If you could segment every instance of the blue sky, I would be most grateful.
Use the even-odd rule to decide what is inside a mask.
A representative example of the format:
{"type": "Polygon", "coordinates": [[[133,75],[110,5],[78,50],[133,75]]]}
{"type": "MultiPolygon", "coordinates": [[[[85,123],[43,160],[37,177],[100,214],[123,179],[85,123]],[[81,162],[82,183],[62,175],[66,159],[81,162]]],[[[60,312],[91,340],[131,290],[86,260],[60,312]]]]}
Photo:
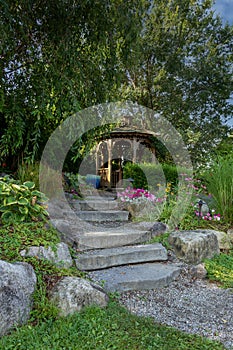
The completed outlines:
{"type": "Polygon", "coordinates": [[[213,7],[216,12],[217,13],[222,17],[224,22],[228,21],[229,23],[233,25],[233,0],[215,0],[215,3],[213,7]]]}

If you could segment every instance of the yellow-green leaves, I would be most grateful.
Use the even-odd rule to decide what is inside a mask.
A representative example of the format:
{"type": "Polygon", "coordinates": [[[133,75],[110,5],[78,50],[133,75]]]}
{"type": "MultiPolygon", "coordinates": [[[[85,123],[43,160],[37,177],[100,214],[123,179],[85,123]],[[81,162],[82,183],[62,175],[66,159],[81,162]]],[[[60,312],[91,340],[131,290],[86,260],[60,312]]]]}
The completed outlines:
{"type": "Polygon", "coordinates": [[[43,219],[44,217],[48,215],[45,209],[41,203],[45,202],[47,199],[44,194],[39,191],[35,190],[34,191],[35,185],[33,182],[29,181],[25,182],[21,185],[15,180],[8,176],[0,179],[0,218],[3,224],[11,224],[15,222],[27,222],[33,220],[43,219]]]}

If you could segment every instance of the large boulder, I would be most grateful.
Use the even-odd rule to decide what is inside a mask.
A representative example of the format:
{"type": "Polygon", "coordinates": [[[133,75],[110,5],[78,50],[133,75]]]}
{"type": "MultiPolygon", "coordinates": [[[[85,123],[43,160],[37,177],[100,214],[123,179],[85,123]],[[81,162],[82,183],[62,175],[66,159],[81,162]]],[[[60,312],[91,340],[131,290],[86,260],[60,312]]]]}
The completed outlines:
{"type": "Polygon", "coordinates": [[[216,231],[212,230],[195,230],[191,231],[176,231],[171,233],[168,240],[172,247],[177,257],[187,263],[196,264],[201,262],[207,258],[211,258],[215,255],[220,253],[218,241],[216,231]]]}
{"type": "Polygon", "coordinates": [[[36,283],[36,276],[32,266],[26,263],[13,263],[13,264],[0,260],[0,329],[0,336],[5,335],[12,327],[19,326],[27,322],[31,310],[32,304],[32,295],[35,289],[36,283]]]}
{"type": "Polygon", "coordinates": [[[101,287],[89,282],[84,279],[76,277],[64,277],[56,284],[50,293],[50,298],[53,303],[59,308],[60,312],[59,311],[60,316],[66,316],[75,312],[80,311],[83,307],[93,305],[97,305],[101,307],[105,307],[108,302],[108,297],[101,287]]]}
{"type": "Polygon", "coordinates": [[[33,246],[20,252],[21,256],[26,257],[36,257],[40,259],[44,259],[49,261],[53,263],[59,267],[63,267],[68,268],[72,266],[73,265],[73,261],[67,244],[63,243],[59,243],[55,246],[55,250],[51,247],[46,248],[42,246],[36,247],[38,246],[33,246]]]}
{"type": "Polygon", "coordinates": [[[226,234],[226,232],[218,231],[214,231],[217,237],[220,250],[229,250],[233,248],[233,236],[230,230],[228,230],[226,234]]]}

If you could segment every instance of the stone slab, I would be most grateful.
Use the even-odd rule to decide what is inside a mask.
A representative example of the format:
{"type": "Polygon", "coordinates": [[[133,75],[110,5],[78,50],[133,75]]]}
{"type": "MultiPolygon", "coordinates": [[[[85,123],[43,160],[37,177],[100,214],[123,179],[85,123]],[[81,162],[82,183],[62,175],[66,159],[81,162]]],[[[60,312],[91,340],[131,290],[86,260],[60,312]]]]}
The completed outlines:
{"type": "Polygon", "coordinates": [[[115,198],[112,194],[104,193],[104,194],[92,196],[90,195],[85,196],[85,200],[104,200],[102,201],[107,200],[111,201],[115,200],[115,198]]]}
{"type": "Polygon", "coordinates": [[[94,281],[103,284],[103,288],[108,292],[120,292],[134,290],[145,290],[161,288],[167,285],[179,276],[182,268],[180,264],[160,263],[148,263],[144,264],[133,265],[118,267],[114,267],[104,270],[94,271],[88,274],[94,281]]]}
{"type": "Polygon", "coordinates": [[[124,221],[128,221],[129,214],[127,211],[109,210],[107,211],[80,211],[76,212],[76,215],[82,220],[93,222],[105,222],[124,221]]]}
{"type": "Polygon", "coordinates": [[[168,257],[167,256],[167,250],[159,242],[154,244],[141,245],[133,246],[129,246],[118,248],[113,248],[105,249],[84,253],[79,255],[75,261],[76,265],[79,270],[87,270],[85,271],[96,270],[106,268],[114,266],[125,265],[133,263],[137,263],[157,261],[166,261],[168,257]]]}
{"type": "Polygon", "coordinates": [[[79,208],[83,211],[97,210],[100,211],[117,210],[118,208],[118,202],[113,200],[108,200],[99,199],[95,200],[76,200],[71,202],[71,205],[75,208],[81,207],[79,208]]]}
{"type": "Polygon", "coordinates": [[[151,239],[151,233],[147,231],[121,229],[117,230],[94,232],[87,232],[83,234],[78,237],[78,248],[81,250],[89,250],[119,247],[147,242],[151,239]]]}

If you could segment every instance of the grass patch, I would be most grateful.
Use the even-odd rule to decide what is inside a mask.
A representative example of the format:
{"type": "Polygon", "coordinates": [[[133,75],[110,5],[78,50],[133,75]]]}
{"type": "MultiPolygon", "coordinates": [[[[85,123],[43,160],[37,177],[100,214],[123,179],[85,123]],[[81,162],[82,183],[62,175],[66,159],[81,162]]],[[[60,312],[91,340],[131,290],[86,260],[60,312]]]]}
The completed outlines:
{"type": "Polygon", "coordinates": [[[20,329],[8,336],[4,336],[0,341],[0,349],[8,350],[12,349],[17,350],[48,350],[53,349],[60,350],[67,349],[98,350],[116,349],[121,350],[125,349],[136,350],[153,350],[157,349],[162,350],[167,350],[174,349],[179,350],[190,349],[194,350],[199,349],[220,350],[225,349],[222,344],[194,335],[188,335],[168,327],[158,325],[151,319],[132,315],[125,309],[112,301],[107,308],[103,309],[96,307],[90,307],[79,313],[76,313],[68,317],[58,319],[52,322],[50,320],[35,327],[27,326],[20,329]]]}
{"type": "Polygon", "coordinates": [[[0,256],[2,260],[14,262],[13,261],[19,260],[23,261],[20,255],[20,251],[30,246],[37,246],[42,245],[46,247],[54,245],[60,242],[57,231],[51,226],[50,226],[44,222],[32,222],[30,223],[19,223],[11,225],[12,226],[7,225],[0,227],[0,256]]]}
{"type": "Polygon", "coordinates": [[[168,238],[170,234],[170,232],[167,232],[158,236],[153,237],[150,241],[149,243],[160,243],[168,250],[172,249],[171,248],[171,247],[168,241],[168,238]]]}

